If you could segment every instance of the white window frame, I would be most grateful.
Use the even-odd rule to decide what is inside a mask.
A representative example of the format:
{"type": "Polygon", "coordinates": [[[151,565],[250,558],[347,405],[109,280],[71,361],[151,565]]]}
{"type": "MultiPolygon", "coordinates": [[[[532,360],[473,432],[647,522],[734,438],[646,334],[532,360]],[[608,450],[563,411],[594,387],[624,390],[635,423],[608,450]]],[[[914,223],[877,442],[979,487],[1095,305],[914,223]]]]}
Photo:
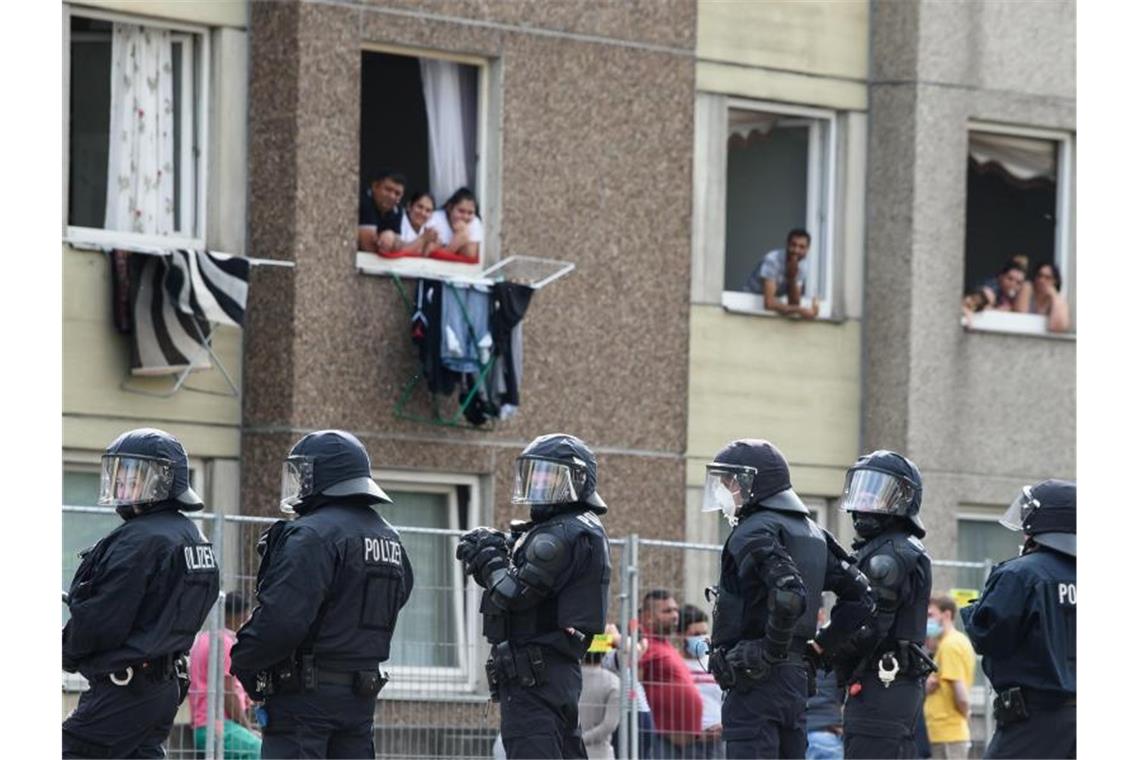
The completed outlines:
{"type": "MultiPolygon", "coordinates": [[[[478,657],[480,588],[474,583],[465,583],[461,563],[450,562],[453,619],[457,621],[456,638],[458,661],[457,667],[421,666],[392,666],[388,668],[393,677],[391,686],[381,692],[380,699],[410,700],[431,699],[435,696],[475,692],[478,684],[478,657]]],[[[448,528],[452,530],[469,529],[482,521],[481,487],[479,475],[383,469],[374,471],[373,476],[387,491],[409,491],[448,495],[448,528]],[[467,525],[460,525],[458,509],[458,489],[461,485],[468,488],[467,525]]],[[[457,535],[449,544],[449,558],[454,556],[454,548],[459,544],[457,535]]]]}
{"type": "MultiPolygon", "coordinates": [[[[65,449],[62,458],[62,472],[92,473],[98,474],[100,470],[102,453],[88,450],[65,449]]],[[[206,463],[202,458],[188,458],[191,486],[198,494],[204,493],[206,463]]],[[[67,692],[82,692],[89,690],[89,682],[79,673],[68,673],[62,672],[62,691],[67,692]]],[[[64,578],[63,583],[69,583],[70,579],[64,578]]],[[[61,504],[61,513],[63,506],[69,505],[61,504]]]]}
{"type": "Polygon", "coordinates": [[[63,225],[65,242],[81,245],[106,247],[118,245],[160,249],[183,248],[204,249],[206,245],[206,215],[207,161],[209,141],[208,129],[210,37],[206,27],[100,10],[93,8],[64,4],[63,124],[64,162],[63,225]],[[187,230],[187,218],[192,220],[188,227],[193,234],[165,236],[68,225],[69,176],[70,156],[69,152],[71,19],[72,15],[104,21],[148,26],[174,33],[172,42],[182,42],[185,51],[181,85],[183,94],[180,178],[181,217],[183,228],[187,230]],[[194,89],[195,78],[199,83],[198,93],[194,89]],[[195,40],[198,44],[195,57],[195,40]]]}
{"type": "MultiPolygon", "coordinates": [[[[1003,313],[995,318],[988,310],[974,314],[970,328],[975,331],[1041,335],[1073,340],[1076,333],[1076,280],[1075,243],[1072,239],[1075,156],[1075,133],[1067,131],[1021,126],[974,120],[968,120],[967,125],[967,153],[971,132],[982,132],[1058,142],[1056,187],[1054,245],[1053,259],[1063,278],[1060,292],[1069,303],[1071,327],[1067,333],[1052,333],[1047,330],[1047,321],[1043,315],[1012,313],[1003,313]]],[[[963,260],[967,253],[962,249],[963,260]]]]}
{"type": "MultiPolygon", "coordinates": [[[[834,310],[835,272],[835,251],[838,163],[838,115],[834,110],[739,98],[728,98],[726,102],[726,119],[729,109],[770,113],[789,118],[786,126],[809,126],[808,168],[805,229],[811,234],[811,250],[816,258],[813,269],[819,285],[806,281],[800,304],[810,306],[811,298],[818,296],[820,300],[819,318],[832,318],[834,310]]],[[[762,295],[739,291],[724,290],[723,281],[720,285],[722,307],[731,312],[770,315],[776,314],[764,308],[762,295]]],[[[726,183],[728,158],[727,141],[732,129],[726,127],[724,150],[720,164],[726,183]]],[[[721,226],[727,229],[727,209],[723,206],[714,212],[719,218],[721,226]]],[[[723,262],[727,254],[726,242],[719,254],[723,262]]],[[[727,204],[727,186],[724,198],[727,204]]]]}
{"type": "Polygon", "coordinates": [[[475,67],[477,71],[477,105],[475,151],[475,186],[473,190],[479,202],[484,232],[479,263],[472,264],[411,257],[384,259],[371,252],[356,251],[356,267],[359,273],[382,276],[395,275],[407,277],[430,276],[454,276],[472,279],[500,258],[497,244],[498,208],[488,213],[489,168],[491,153],[489,121],[491,112],[491,73],[492,61],[486,58],[451,53],[438,50],[376,44],[364,44],[361,51],[435,60],[448,61],[475,67]]]}

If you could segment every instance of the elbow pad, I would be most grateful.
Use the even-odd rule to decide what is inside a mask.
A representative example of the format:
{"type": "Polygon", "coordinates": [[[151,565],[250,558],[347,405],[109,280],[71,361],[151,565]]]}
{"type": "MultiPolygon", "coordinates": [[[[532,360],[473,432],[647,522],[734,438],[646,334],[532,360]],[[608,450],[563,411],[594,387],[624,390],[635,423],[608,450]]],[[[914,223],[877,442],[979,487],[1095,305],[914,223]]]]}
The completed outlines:
{"type": "Polygon", "coordinates": [[[768,609],[769,613],[765,632],[766,650],[770,655],[781,659],[786,656],[796,622],[806,607],[806,594],[802,582],[797,576],[787,575],[776,580],[768,595],[768,609]]]}
{"type": "Polygon", "coordinates": [[[902,569],[895,558],[887,554],[879,554],[872,557],[868,564],[868,576],[874,590],[878,605],[883,611],[892,611],[898,608],[900,600],[900,590],[902,579],[902,569]]]}
{"type": "Polygon", "coordinates": [[[540,534],[528,543],[522,564],[511,568],[501,567],[489,573],[487,580],[492,602],[501,608],[509,610],[525,608],[533,605],[553,592],[559,575],[569,561],[569,548],[561,538],[552,534],[540,534]]]}

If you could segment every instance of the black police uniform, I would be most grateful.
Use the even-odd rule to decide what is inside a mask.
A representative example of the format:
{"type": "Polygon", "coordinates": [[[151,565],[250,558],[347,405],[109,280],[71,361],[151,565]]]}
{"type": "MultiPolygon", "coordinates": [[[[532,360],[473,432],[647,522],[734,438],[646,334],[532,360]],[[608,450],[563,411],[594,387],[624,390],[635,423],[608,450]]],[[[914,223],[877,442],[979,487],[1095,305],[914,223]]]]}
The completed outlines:
{"type": "Polygon", "coordinates": [[[806,703],[815,681],[814,666],[804,658],[807,642],[814,637],[822,590],[835,591],[848,615],[835,623],[827,634],[831,643],[843,640],[869,615],[872,607],[868,584],[850,565],[840,546],[808,516],[807,509],[791,489],[786,460],[768,441],[736,441],[720,452],[709,467],[711,479],[715,468],[743,467],[757,473],[739,520],[728,537],[721,555],[721,572],[713,614],[710,669],[725,693],[721,714],[727,758],[803,757],[806,750],[806,703]]]}
{"type": "Polygon", "coordinates": [[[905,530],[887,531],[867,541],[854,543],[857,565],[871,582],[876,596],[876,609],[872,622],[853,639],[853,652],[839,668],[848,688],[844,717],[844,756],[850,758],[900,758],[917,757],[915,731],[923,707],[925,678],[932,670],[927,657],[922,653],[932,581],[930,558],[920,540],[905,530]],[[892,680],[888,674],[897,667],[892,680]],[[880,668],[887,672],[881,678],[880,668]]]}
{"type": "MultiPolygon", "coordinates": [[[[1071,486],[1071,522],[1064,530],[1070,541],[1049,541],[1065,535],[1033,535],[1025,554],[997,565],[988,578],[980,598],[960,612],[965,630],[978,654],[982,655],[982,667],[996,692],[994,707],[997,729],[984,754],[988,758],[1074,758],[1076,749],[1076,613],[1075,487],[1071,486]]],[[[1040,494],[1042,483],[1032,490],[1040,494]]]]}
{"type": "Polygon", "coordinates": [[[509,550],[500,532],[481,528],[466,535],[457,553],[484,591],[480,607],[484,634],[492,647],[487,669],[493,697],[500,703],[502,739],[508,758],[587,758],[578,719],[578,705],[582,684],[580,663],[594,635],[604,632],[611,570],[607,535],[597,515],[607,509],[594,490],[596,462],[586,445],[571,436],[543,436],[524,449],[523,456],[535,453],[575,459],[590,467],[588,484],[578,489],[576,502],[531,506],[532,522],[516,528],[524,532],[509,550]]]}
{"type": "MultiPolygon", "coordinates": [[[[712,624],[713,671],[725,692],[722,714],[723,734],[728,758],[802,757],[806,750],[806,705],[815,672],[804,659],[805,647],[816,633],[816,620],[823,590],[835,591],[840,602],[863,612],[852,619],[860,621],[872,610],[866,581],[858,578],[840,556],[829,549],[829,536],[806,515],[761,508],[743,517],[728,538],[722,552],[721,573],[712,624]],[[757,680],[720,660],[741,641],[787,639],[786,659],[773,664],[768,675],[757,680]]],[[[835,625],[830,634],[838,639],[852,631],[835,625]]]]}
{"type": "Polygon", "coordinates": [[[897,452],[880,450],[861,456],[848,471],[843,496],[843,508],[851,512],[858,538],[853,544],[856,565],[873,585],[876,603],[875,615],[853,636],[829,654],[840,683],[848,687],[844,713],[844,756],[850,758],[917,758],[916,730],[923,707],[925,678],[935,667],[923,648],[932,580],[931,561],[920,539],[926,532],[918,516],[922,495],[922,477],[914,463],[897,452]]]}
{"type": "Polygon", "coordinates": [[[257,583],[258,606],[239,632],[231,654],[231,671],[255,698],[264,700],[267,719],[263,735],[262,758],[327,757],[374,757],[373,719],[377,695],[385,682],[378,665],[387,659],[398,612],[408,600],[413,584],[412,566],[396,532],[371,506],[389,499],[372,483],[375,492],[331,496],[321,482],[369,478],[371,466],[361,445],[346,432],[324,431],[306,436],[293,452],[351,441],[344,451],[356,458],[357,471],[332,474],[335,464],[316,455],[314,477],[323,494],[309,494],[295,508],[301,515],[294,520],[275,523],[263,537],[257,583]]]}
{"type": "Polygon", "coordinates": [[[168,736],[186,687],[184,658],[219,593],[219,576],[214,550],[196,525],[177,510],[202,508],[197,496],[189,489],[185,453],[178,441],[163,432],[149,429],[125,434],[107,452],[167,457],[175,462],[175,497],[147,505],[141,515],[130,508],[117,508],[126,521],[85,552],[71,584],[68,603],[71,616],[63,631],[63,670],[82,673],[90,685],[71,715],[63,722],[62,756],[87,758],[166,757],[162,744],[168,736]]]}

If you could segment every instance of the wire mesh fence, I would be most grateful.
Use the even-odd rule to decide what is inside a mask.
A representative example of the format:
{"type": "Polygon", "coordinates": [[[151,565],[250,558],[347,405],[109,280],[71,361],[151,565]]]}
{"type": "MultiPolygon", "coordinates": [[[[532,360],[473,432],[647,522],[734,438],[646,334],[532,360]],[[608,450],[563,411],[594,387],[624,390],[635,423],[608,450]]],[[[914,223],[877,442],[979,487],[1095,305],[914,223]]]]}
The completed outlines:
{"type": "MultiPolygon", "coordinates": [[[[719,689],[707,672],[707,656],[686,645],[684,630],[654,639],[637,635],[639,606],[648,592],[659,589],[677,602],[688,620],[711,622],[712,602],[704,590],[717,582],[720,546],[648,539],[634,535],[610,538],[612,572],[608,617],[620,639],[616,650],[586,657],[579,713],[585,741],[596,748],[609,744],[618,758],[674,756],[722,758],[723,744],[718,737],[719,689]],[[669,669],[678,660],[661,647],[676,649],[690,676],[687,680],[669,669]]],[[[483,665],[488,652],[478,613],[481,589],[465,576],[454,556],[461,530],[408,526],[397,528],[415,571],[415,588],[397,623],[386,668],[392,678],[377,699],[374,738],[378,758],[493,758],[499,719],[498,705],[490,701],[483,665]]],[[[223,591],[191,650],[191,693],[179,710],[166,746],[170,758],[257,757],[257,735],[241,685],[226,674],[233,633],[256,602],[257,541],[276,518],[191,512],[220,559],[223,591]]],[[[78,567],[78,551],[95,543],[121,522],[112,509],[64,505],[64,588],[78,567]]],[[[935,561],[937,571],[961,586],[980,589],[990,564],[935,561]]],[[[78,674],[63,674],[63,716],[73,709],[86,684],[78,674]]]]}

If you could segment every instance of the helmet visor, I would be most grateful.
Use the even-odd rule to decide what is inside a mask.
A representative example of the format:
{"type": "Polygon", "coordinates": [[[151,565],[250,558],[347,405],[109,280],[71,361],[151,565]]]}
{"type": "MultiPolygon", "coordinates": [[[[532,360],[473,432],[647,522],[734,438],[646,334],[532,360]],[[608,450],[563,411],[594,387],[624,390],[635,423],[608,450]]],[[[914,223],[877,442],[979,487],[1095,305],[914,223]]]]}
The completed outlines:
{"type": "Polygon", "coordinates": [[[171,497],[173,478],[173,464],[170,460],[129,455],[103,455],[101,462],[100,494],[98,501],[99,506],[120,506],[151,503],[165,500],[171,497]]]}
{"type": "Polygon", "coordinates": [[[312,493],[313,485],[313,461],[311,457],[301,456],[290,456],[284,462],[282,468],[281,495],[280,507],[286,514],[293,514],[295,506],[312,493]]]}
{"type": "Polygon", "coordinates": [[[528,457],[517,459],[514,486],[511,501],[515,504],[524,504],[528,505],[570,503],[578,501],[578,495],[585,481],[585,472],[573,470],[566,463],[528,457]]]}
{"type": "Polygon", "coordinates": [[[875,470],[860,469],[848,471],[842,499],[842,508],[849,512],[857,512],[904,515],[914,495],[914,489],[910,484],[891,474],[875,470]]]}
{"type": "Polygon", "coordinates": [[[1025,520],[1034,510],[1040,506],[1040,502],[1034,497],[1030,486],[1026,485],[1011,503],[999,523],[1010,530],[1021,532],[1024,528],[1025,520]]]}
{"type": "Polygon", "coordinates": [[[706,481],[701,505],[702,512],[722,511],[726,518],[732,519],[741,505],[748,499],[756,472],[754,468],[739,466],[722,465],[715,463],[706,465],[706,481]]]}

